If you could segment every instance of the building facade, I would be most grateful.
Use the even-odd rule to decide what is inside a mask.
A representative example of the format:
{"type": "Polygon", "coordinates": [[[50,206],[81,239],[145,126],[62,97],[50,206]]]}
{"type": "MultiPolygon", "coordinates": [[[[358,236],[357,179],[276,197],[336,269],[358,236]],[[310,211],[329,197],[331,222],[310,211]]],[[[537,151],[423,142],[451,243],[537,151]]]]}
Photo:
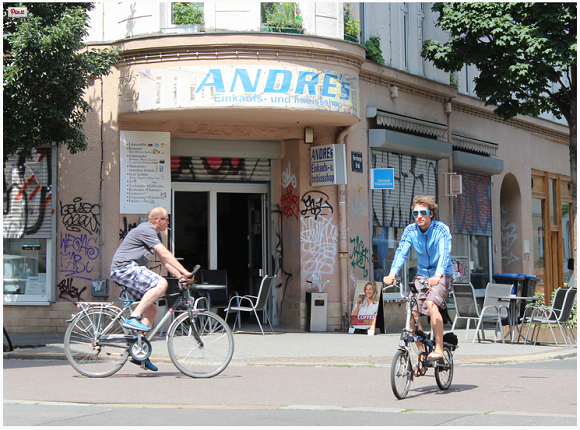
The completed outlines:
{"type": "MultiPolygon", "coordinates": [[[[293,3],[293,18],[299,27],[273,33],[268,16],[270,4],[254,2],[208,2],[189,5],[203,9],[203,23],[176,24],[175,5],[169,2],[103,2],[93,10],[87,45],[92,48],[117,46],[122,57],[109,76],[92,80],[85,97],[93,109],[84,127],[90,145],[85,152],[73,155],[62,149],[40,148],[33,160],[10,159],[4,169],[4,326],[11,332],[63,332],[77,301],[117,300],[119,288],[107,282],[111,260],[122,239],[155,205],[167,207],[171,226],[163,241],[185,266],[227,270],[229,291],[255,295],[262,275],[276,275],[268,312],[275,325],[306,329],[307,292],[327,292],[327,330],[346,330],[356,287],[360,281],[380,281],[388,271],[404,227],[411,222],[411,202],[414,195],[437,195],[441,220],[451,227],[455,278],[457,282],[469,282],[482,291],[495,273],[519,273],[539,276],[538,290],[548,293],[566,283],[571,273],[566,263],[574,254],[567,125],[552,117],[501,119],[473,93],[474,70],[466,69],[452,77],[420,58],[423,40],[448,38],[436,25],[431,3],[293,3]],[[369,60],[363,42],[378,35],[385,65],[369,60]],[[392,169],[392,189],[375,186],[375,169],[392,169]],[[361,32],[353,37],[345,34],[348,17],[358,20],[361,32]]],[[[401,328],[402,304],[387,293],[384,306],[385,328],[401,328]]],[[[401,273],[404,281],[412,280],[415,259],[412,254],[401,273]]],[[[150,268],[162,272],[159,262],[150,268]]]]}

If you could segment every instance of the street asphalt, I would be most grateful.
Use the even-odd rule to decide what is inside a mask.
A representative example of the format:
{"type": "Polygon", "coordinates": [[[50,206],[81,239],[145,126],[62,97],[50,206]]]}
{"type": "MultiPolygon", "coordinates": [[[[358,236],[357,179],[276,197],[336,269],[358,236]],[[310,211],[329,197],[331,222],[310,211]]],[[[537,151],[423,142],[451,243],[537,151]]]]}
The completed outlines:
{"type": "MultiPolygon", "coordinates": [[[[276,327],[274,334],[265,326],[265,335],[262,335],[257,325],[247,324],[234,332],[234,355],[230,365],[297,366],[355,366],[378,367],[390,366],[394,354],[398,349],[400,333],[392,333],[369,335],[365,333],[312,332],[276,327]]],[[[490,341],[493,337],[493,329],[486,330],[486,340],[472,343],[475,330],[469,330],[469,337],[466,341],[466,329],[455,330],[459,343],[454,355],[455,365],[470,364],[493,364],[551,360],[577,357],[577,347],[551,343],[538,345],[518,343],[512,345],[509,340],[504,343],[490,341]]],[[[66,360],[63,344],[64,334],[10,334],[15,351],[4,353],[4,359],[66,360]]],[[[152,362],[171,362],[163,336],[156,335],[153,344],[152,362]]]]}

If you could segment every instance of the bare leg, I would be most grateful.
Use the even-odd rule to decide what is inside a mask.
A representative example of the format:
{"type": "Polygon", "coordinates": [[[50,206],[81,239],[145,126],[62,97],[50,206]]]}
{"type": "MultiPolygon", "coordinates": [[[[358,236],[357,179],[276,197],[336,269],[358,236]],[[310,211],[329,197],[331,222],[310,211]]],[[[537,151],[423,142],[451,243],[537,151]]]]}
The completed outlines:
{"type": "Polygon", "coordinates": [[[428,300],[426,303],[430,316],[432,328],[436,345],[435,348],[435,352],[443,356],[443,320],[438,307],[434,302],[428,300]]]}
{"type": "Polygon", "coordinates": [[[130,315],[135,316],[143,315],[142,322],[145,325],[152,328],[155,316],[157,312],[155,301],[167,291],[168,284],[165,278],[160,278],[160,279],[156,286],[148,290],[143,297],[140,302],[130,315]]]}

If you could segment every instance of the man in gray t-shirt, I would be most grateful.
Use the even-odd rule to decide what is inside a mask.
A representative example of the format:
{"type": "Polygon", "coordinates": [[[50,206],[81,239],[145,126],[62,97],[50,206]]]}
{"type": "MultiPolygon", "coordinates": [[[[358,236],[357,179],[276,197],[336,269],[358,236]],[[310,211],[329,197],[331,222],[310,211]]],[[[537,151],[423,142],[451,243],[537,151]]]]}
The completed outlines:
{"type": "MultiPolygon", "coordinates": [[[[111,266],[111,278],[117,283],[126,287],[134,300],[141,300],[137,306],[123,323],[124,327],[145,331],[149,331],[153,325],[157,310],[155,302],[158,298],[165,294],[168,285],[167,280],[146,267],[156,253],[167,271],[178,278],[188,277],[191,275],[161,242],[159,233],[166,230],[168,226],[168,213],[164,208],[159,207],[152,210],[148,217],[148,222],[143,223],[129,232],[117,250],[113,258],[111,266]]],[[[148,359],[145,363],[145,367],[151,370],[158,370],[148,359]]]]}

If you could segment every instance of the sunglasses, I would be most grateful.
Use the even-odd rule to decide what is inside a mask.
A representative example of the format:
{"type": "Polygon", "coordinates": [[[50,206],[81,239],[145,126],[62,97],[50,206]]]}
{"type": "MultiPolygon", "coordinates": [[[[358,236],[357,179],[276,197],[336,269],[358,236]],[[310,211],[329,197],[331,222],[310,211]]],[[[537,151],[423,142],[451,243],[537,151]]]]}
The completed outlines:
{"type": "Polygon", "coordinates": [[[413,211],[412,212],[412,216],[416,218],[419,214],[424,217],[430,214],[431,212],[431,210],[421,210],[419,211],[415,210],[413,211]]]}
{"type": "Polygon", "coordinates": [[[165,220],[167,223],[169,220],[169,218],[167,217],[165,218],[161,217],[157,219],[165,220]]]}

